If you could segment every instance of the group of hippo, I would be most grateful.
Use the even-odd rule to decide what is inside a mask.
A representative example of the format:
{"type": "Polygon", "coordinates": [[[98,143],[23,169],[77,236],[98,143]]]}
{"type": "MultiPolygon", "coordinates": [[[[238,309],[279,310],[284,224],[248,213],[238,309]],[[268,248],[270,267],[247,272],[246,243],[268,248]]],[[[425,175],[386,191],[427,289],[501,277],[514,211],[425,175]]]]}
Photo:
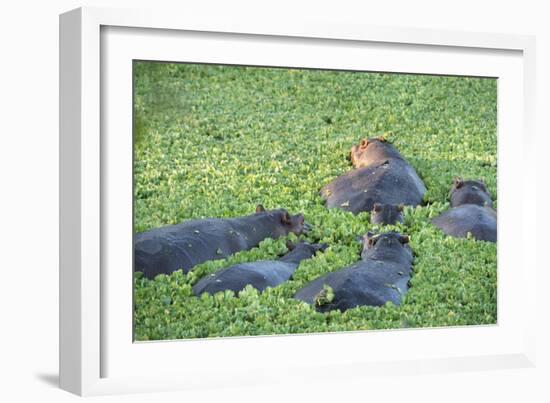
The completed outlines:
{"type": "MultiPolygon", "coordinates": [[[[267,210],[258,204],[255,214],[228,219],[214,218],[192,220],[136,234],[134,244],[134,270],[143,272],[145,277],[152,278],[159,274],[169,274],[180,269],[186,274],[195,266],[206,261],[225,258],[239,251],[251,249],[267,238],[275,239],[293,233],[299,236],[310,229],[302,214],[292,215],[283,209],[267,210]]],[[[408,236],[393,231],[379,234],[368,233],[361,238],[362,251],[355,264],[315,279],[296,292],[295,298],[313,305],[320,313],[336,309],[343,311],[361,305],[380,306],[390,301],[398,306],[408,289],[412,272],[413,256],[408,236]]],[[[426,188],[414,169],[400,154],[394,146],[382,138],[363,139],[351,148],[350,157],[354,169],[332,181],[321,189],[320,194],[328,208],[339,208],[354,213],[369,211],[372,224],[393,224],[403,221],[403,209],[405,205],[418,206],[422,201],[426,188]]],[[[198,296],[204,293],[213,294],[227,289],[237,293],[249,285],[261,291],[289,280],[302,260],[308,259],[325,250],[327,245],[301,241],[295,244],[287,242],[288,252],[277,260],[267,260],[237,264],[203,277],[193,287],[194,294],[198,296]]],[[[496,213],[492,207],[492,201],[484,184],[478,180],[463,180],[456,178],[450,190],[450,208],[431,221],[434,225],[452,237],[467,237],[469,233],[475,239],[496,242],[496,213]]]]}

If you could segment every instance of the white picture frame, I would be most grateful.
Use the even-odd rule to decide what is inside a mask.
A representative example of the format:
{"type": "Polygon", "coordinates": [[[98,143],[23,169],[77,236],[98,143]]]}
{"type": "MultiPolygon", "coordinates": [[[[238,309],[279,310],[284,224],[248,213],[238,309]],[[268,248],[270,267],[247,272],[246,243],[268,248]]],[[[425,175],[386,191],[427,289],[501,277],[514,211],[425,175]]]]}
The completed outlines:
{"type": "Polygon", "coordinates": [[[527,280],[538,271],[534,246],[524,235],[535,229],[535,212],[526,203],[535,184],[535,164],[525,164],[520,177],[512,161],[528,161],[534,152],[535,41],[531,36],[359,26],[317,21],[217,20],[159,11],[82,8],[60,15],[60,386],[78,395],[92,395],[255,384],[320,380],[327,376],[344,379],[383,373],[390,374],[521,367],[533,366],[535,361],[535,284],[527,280]],[[131,93],[128,60],[139,59],[357,69],[418,73],[490,76],[499,78],[499,259],[498,324],[494,326],[261,337],[133,343],[131,333],[132,312],[130,271],[107,270],[115,263],[126,267],[131,250],[131,214],[122,210],[132,196],[127,167],[131,165],[131,93]],[[331,358],[317,353],[320,345],[343,352],[331,358]],[[337,57],[316,58],[316,47],[337,57]],[[514,183],[522,183],[523,192],[508,192],[514,183]],[[362,346],[365,354],[347,354],[362,346]]]}

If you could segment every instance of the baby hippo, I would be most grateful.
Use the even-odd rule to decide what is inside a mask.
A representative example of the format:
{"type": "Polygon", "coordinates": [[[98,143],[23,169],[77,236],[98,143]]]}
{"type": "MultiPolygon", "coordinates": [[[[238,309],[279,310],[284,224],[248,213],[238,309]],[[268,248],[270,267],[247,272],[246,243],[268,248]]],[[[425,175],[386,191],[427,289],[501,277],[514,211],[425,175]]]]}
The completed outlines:
{"type": "Polygon", "coordinates": [[[291,232],[297,235],[302,234],[307,228],[302,214],[291,215],[284,209],[271,210],[267,211],[259,204],[254,215],[226,219],[212,218],[192,220],[177,224],[167,226],[136,234],[134,241],[134,253],[135,271],[142,271],[145,277],[151,279],[160,273],[169,274],[179,269],[186,273],[195,266],[206,261],[224,258],[239,251],[251,249],[267,238],[276,238],[287,235],[291,232]]]}
{"type": "Polygon", "coordinates": [[[451,208],[432,220],[433,224],[447,234],[454,237],[460,238],[467,237],[469,232],[475,239],[493,242],[497,242],[497,216],[496,212],[492,207],[492,201],[483,182],[470,180],[465,181],[456,178],[450,192],[451,204],[451,208]]]}
{"type": "Polygon", "coordinates": [[[286,244],[290,251],[278,260],[271,260],[243,263],[234,265],[202,278],[193,288],[194,294],[198,296],[203,293],[207,293],[212,295],[218,292],[226,290],[231,290],[236,293],[244,289],[246,285],[250,285],[260,291],[264,290],[268,287],[274,287],[288,280],[292,275],[301,261],[313,257],[317,251],[325,251],[327,244],[310,244],[302,241],[296,245],[286,244]]]}
{"type": "Polygon", "coordinates": [[[295,298],[306,302],[315,306],[318,311],[323,312],[334,310],[344,311],[361,305],[381,306],[390,301],[397,305],[401,303],[402,296],[408,291],[408,285],[412,272],[413,255],[408,243],[408,236],[393,232],[376,235],[369,233],[363,237],[363,248],[360,261],[348,267],[313,280],[295,294],[295,298]]]}
{"type": "Polygon", "coordinates": [[[426,190],[425,186],[414,169],[400,154],[395,147],[382,138],[362,139],[359,144],[352,147],[350,153],[350,159],[355,169],[336,178],[321,189],[320,194],[325,201],[328,208],[339,208],[356,214],[360,212],[372,210],[375,203],[386,204],[400,204],[416,206],[421,203],[426,190]]]}
{"type": "Polygon", "coordinates": [[[404,208],[403,204],[397,205],[375,203],[372,209],[370,219],[371,224],[376,224],[385,225],[394,224],[398,222],[403,222],[403,215],[402,213],[404,208]]]}

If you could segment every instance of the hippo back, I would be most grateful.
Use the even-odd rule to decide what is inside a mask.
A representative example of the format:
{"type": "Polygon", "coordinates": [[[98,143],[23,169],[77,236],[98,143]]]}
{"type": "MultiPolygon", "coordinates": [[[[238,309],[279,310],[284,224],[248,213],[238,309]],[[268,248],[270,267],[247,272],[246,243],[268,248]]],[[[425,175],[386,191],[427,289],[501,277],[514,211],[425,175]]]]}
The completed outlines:
{"type": "Polygon", "coordinates": [[[186,272],[200,262],[222,258],[240,250],[247,248],[247,242],[240,234],[233,230],[233,226],[228,220],[218,219],[205,219],[203,220],[193,220],[182,223],[159,228],[136,234],[134,242],[135,270],[142,271],[146,277],[152,278],[161,273],[168,274],[176,270],[181,269],[186,272]]]}
{"type": "Polygon", "coordinates": [[[237,293],[249,285],[261,291],[269,287],[274,287],[289,279],[296,268],[296,264],[287,263],[278,261],[259,261],[254,262],[238,264],[219,271],[203,278],[193,287],[194,294],[198,296],[205,292],[211,294],[226,290],[231,290],[237,293]]]}
{"type": "Polygon", "coordinates": [[[466,204],[451,208],[432,220],[432,223],[439,228],[445,233],[454,237],[466,237],[469,232],[475,239],[493,242],[497,242],[497,218],[496,213],[491,207],[484,207],[473,204],[466,204]]]}
{"type": "Polygon", "coordinates": [[[198,264],[211,260],[222,259],[242,250],[247,250],[258,245],[265,238],[276,238],[286,235],[290,232],[299,232],[303,227],[303,216],[299,215],[290,217],[284,210],[260,211],[253,215],[226,219],[214,218],[187,221],[179,224],[171,225],[136,234],[134,241],[134,263],[136,271],[142,271],[147,278],[153,278],[160,273],[169,274],[180,269],[185,273],[198,264]],[[283,216],[288,216],[289,222],[280,220],[283,216]]]}
{"type": "Polygon", "coordinates": [[[367,259],[342,270],[328,274],[313,281],[297,292],[295,298],[314,305],[319,312],[324,312],[337,309],[341,311],[364,305],[373,306],[383,306],[387,301],[399,305],[403,294],[407,293],[411,270],[411,266],[404,265],[393,262],[386,262],[367,259]],[[316,305],[316,298],[326,285],[334,291],[334,300],[322,305],[316,305]]]}
{"type": "Polygon", "coordinates": [[[340,208],[355,214],[364,211],[371,211],[375,203],[397,205],[401,204],[415,206],[421,203],[426,189],[423,183],[414,170],[405,160],[396,158],[388,160],[375,166],[371,166],[355,169],[337,178],[322,188],[321,195],[326,201],[327,208],[340,208]]]}

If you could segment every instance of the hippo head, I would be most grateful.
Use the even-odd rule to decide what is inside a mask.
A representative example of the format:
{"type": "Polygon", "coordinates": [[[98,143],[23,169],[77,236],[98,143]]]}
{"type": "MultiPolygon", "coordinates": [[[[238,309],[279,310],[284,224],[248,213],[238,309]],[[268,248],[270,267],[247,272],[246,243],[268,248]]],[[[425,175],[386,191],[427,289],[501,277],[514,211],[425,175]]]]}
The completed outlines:
{"type": "Polygon", "coordinates": [[[379,224],[383,225],[390,224],[394,224],[397,222],[403,222],[403,215],[402,213],[404,208],[404,204],[396,205],[388,204],[374,203],[373,208],[371,212],[370,220],[371,224],[379,224]]]}
{"type": "Polygon", "coordinates": [[[398,151],[385,139],[382,137],[376,137],[378,138],[364,139],[361,140],[358,145],[352,145],[350,152],[350,160],[355,168],[367,167],[373,164],[379,163],[392,158],[402,158],[398,151]]]}
{"type": "Polygon", "coordinates": [[[387,233],[375,234],[369,232],[363,236],[363,250],[361,255],[363,259],[370,258],[377,260],[389,260],[405,262],[412,262],[412,251],[408,245],[409,241],[409,236],[398,233],[393,231],[387,233]]]}
{"type": "Polygon", "coordinates": [[[320,251],[323,252],[327,249],[328,245],[328,244],[324,243],[320,244],[319,243],[315,243],[311,244],[306,241],[302,240],[300,240],[300,241],[296,243],[292,243],[291,241],[287,241],[286,244],[288,250],[291,251],[298,249],[306,249],[311,250],[314,255],[316,251],[320,251]]]}
{"type": "Polygon", "coordinates": [[[453,184],[450,190],[449,195],[451,203],[451,207],[456,207],[465,204],[474,204],[482,206],[492,207],[492,201],[485,185],[481,180],[464,180],[458,177],[453,180],[453,184]]]}
{"type": "Polygon", "coordinates": [[[274,221],[275,227],[274,231],[276,236],[285,236],[291,232],[297,235],[300,235],[309,231],[310,225],[305,222],[303,214],[290,215],[287,210],[283,209],[267,210],[261,205],[258,205],[256,209],[256,214],[266,214],[274,221]]]}
{"type": "Polygon", "coordinates": [[[328,246],[327,244],[311,244],[303,240],[297,243],[293,243],[288,240],[286,244],[289,251],[281,258],[282,261],[293,262],[297,263],[304,259],[308,259],[314,256],[318,250],[319,251],[324,252],[328,246]]]}

